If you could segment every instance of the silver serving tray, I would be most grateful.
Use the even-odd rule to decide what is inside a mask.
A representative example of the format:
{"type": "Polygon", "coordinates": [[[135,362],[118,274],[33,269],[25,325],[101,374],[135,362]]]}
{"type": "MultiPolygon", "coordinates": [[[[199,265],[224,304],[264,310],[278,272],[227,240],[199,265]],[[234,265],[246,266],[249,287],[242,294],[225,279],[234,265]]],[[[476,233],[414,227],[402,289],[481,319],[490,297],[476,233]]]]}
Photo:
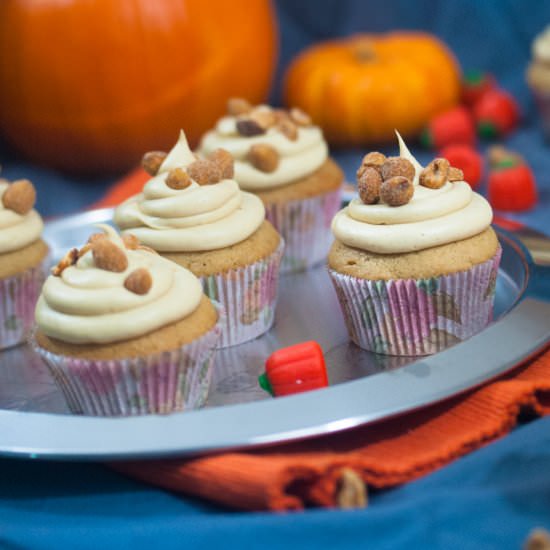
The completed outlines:
{"type": "MultiPolygon", "coordinates": [[[[496,288],[495,322],[480,334],[441,353],[425,358],[381,356],[361,350],[349,341],[336,297],[324,266],[305,273],[281,276],[280,298],[274,328],[261,338],[239,346],[219,351],[207,408],[164,416],[147,416],[124,418],[101,418],[70,415],[61,394],[40,358],[26,345],[0,353],[0,455],[38,458],[88,460],[178,456],[270,444],[328,433],[376,421],[425,406],[465,391],[506,372],[535,354],[550,338],[550,285],[547,268],[536,264],[520,241],[509,233],[499,231],[503,257],[496,288]],[[274,400],[259,388],[257,379],[269,354],[278,348],[311,339],[317,340],[324,349],[330,382],[330,388],[274,400]]],[[[44,233],[55,258],[61,257],[68,248],[81,245],[93,230],[92,224],[111,221],[112,210],[105,209],[87,212],[48,223],[44,233]]],[[[531,245],[543,263],[548,257],[550,239],[530,231],[531,245]]]]}

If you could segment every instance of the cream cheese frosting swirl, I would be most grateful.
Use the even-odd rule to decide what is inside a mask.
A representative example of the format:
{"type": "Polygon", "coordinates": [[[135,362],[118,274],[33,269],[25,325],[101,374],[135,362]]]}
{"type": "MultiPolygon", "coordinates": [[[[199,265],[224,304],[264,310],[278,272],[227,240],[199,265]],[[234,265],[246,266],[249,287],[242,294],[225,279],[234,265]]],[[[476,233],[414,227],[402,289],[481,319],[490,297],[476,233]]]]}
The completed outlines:
{"type": "MultiPolygon", "coordinates": [[[[237,131],[237,118],[233,116],[226,116],[218,121],[214,129],[206,133],[202,140],[199,151],[207,155],[218,148],[222,148],[230,152],[235,159],[235,177],[241,188],[251,191],[259,191],[282,186],[311,174],[319,168],[326,160],[328,156],[328,148],[320,129],[314,126],[298,127],[297,140],[290,140],[274,127],[269,128],[265,134],[249,137],[240,135],[237,131]],[[251,146],[261,144],[272,146],[277,151],[280,159],[277,168],[272,172],[267,173],[259,170],[246,161],[246,156],[251,146]]],[[[260,106],[255,109],[270,109],[266,106],[260,106]]]]}
{"type": "Polygon", "coordinates": [[[2,197],[10,185],[4,180],[0,182],[0,253],[4,253],[18,250],[32,243],[40,238],[43,228],[43,222],[36,210],[32,209],[25,214],[21,215],[3,206],[2,197]]]}
{"type": "Polygon", "coordinates": [[[352,200],[348,206],[337,213],[332,223],[332,229],[336,239],[349,246],[381,254],[403,253],[416,251],[465,239],[480,233],[490,225],[492,218],[492,211],[488,202],[480,195],[472,191],[471,187],[465,181],[447,182],[440,189],[430,189],[419,185],[419,177],[423,168],[411,154],[398,133],[400,156],[410,161],[415,168],[414,193],[409,203],[398,207],[392,207],[385,204],[364,204],[357,198],[352,200]]]}
{"type": "Polygon", "coordinates": [[[123,231],[135,235],[141,242],[161,252],[186,252],[216,250],[241,242],[254,233],[262,223],[265,217],[265,210],[263,204],[259,198],[249,193],[242,192],[234,179],[224,179],[217,183],[208,185],[199,185],[194,181],[186,189],[172,189],[165,183],[170,170],[176,168],[184,168],[197,160],[189,148],[183,130],[178,142],[170,152],[161,165],[158,174],[146,183],[141,193],[127,200],[116,209],[114,217],[115,222],[123,231]]]}
{"type": "Polygon", "coordinates": [[[39,329],[48,336],[70,343],[83,344],[105,344],[142,336],[161,327],[185,318],[197,308],[202,298],[202,287],[198,279],[188,270],[150,251],[139,249],[134,250],[126,249],[119,235],[110,226],[101,226],[109,240],[125,251],[129,266],[122,272],[107,271],[96,267],[92,252],[88,251],[79,258],[76,264],[64,269],[60,276],[50,276],[46,281],[37,304],[35,317],[39,329]],[[140,295],[125,289],[124,282],[129,274],[140,268],[146,268],[152,276],[152,286],[146,294],[140,295]]]}

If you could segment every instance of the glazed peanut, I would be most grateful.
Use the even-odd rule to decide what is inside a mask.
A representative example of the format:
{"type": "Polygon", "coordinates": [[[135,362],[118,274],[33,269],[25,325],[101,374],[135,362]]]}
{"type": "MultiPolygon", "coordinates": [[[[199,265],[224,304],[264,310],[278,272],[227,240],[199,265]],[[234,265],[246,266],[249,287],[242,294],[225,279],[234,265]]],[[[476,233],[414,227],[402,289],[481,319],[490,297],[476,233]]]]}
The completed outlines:
{"type": "Polygon", "coordinates": [[[395,176],[383,181],[380,188],[380,199],[387,204],[394,207],[401,206],[408,203],[412,198],[414,191],[414,186],[410,180],[403,176],[395,176]]]}
{"type": "Polygon", "coordinates": [[[360,200],[365,204],[374,204],[380,201],[380,189],[382,182],[381,176],[377,169],[372,167],[365,167],[357,181],[360,200]]]}
{"type": "Polygon", "coordinates": [[[440,189],[448,180],[449,171],[450,165],[447,159],[441,158],[436,158],[427,165],[420,174],[419,182],[422,186],[433,189],[440,189]]]}

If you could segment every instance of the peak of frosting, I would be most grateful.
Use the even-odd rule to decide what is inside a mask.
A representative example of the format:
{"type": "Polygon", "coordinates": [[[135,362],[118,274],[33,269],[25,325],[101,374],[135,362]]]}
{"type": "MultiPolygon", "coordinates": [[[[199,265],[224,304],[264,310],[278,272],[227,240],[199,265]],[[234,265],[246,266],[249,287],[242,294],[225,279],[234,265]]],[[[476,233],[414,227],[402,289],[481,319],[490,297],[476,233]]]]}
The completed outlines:
{"type": "Polygon", "coordinates": [[[411,153],[401,136],[399,132],[395,130],[397,136],[399,147],[399,156],[409,161],[413,166],[415,170],[415,175],[413,185],[417,186],[419,183],[419,178],[422,171],[423,167],[411,153]]]}
{"type": "Polygon", "coordinates": [[[180,135],[178,140],[162,163],[159,169],[159,173],[163,173],[179,167],[185,167],[194,162],[196,158],[190,148],[185,134],[183,130],[180,130],[180,135]]]}
{"type": "Polygon", "coordinates": [[[111,226],[101,225],[106,239],[124,253],[127,259],[127,265],[123,271],[111,271],[97,266],[92,249],[83,249],[76,262],[68,266],[57,276],[52,275],[46,280],[36,308],[36,321],[39,329],[47,335],[65,342],[82,344],[89,343],[99,344],[120,341],[144,335],[156,329],[184,318],[193,312],[198,306],[202,297],[202,288],[198,279],[189,271],[144,248],[127,248],[119,234],[111,226]],[[139,293],[124,282],[138,270],[144,270],[150,275],[151,284],[147,292],[139,293]]]}
{"type": "Polygon", "coordinates": [[[199,185],[200,168],[208,171],[207,161],[198,161],[189,147],[183,130],[179,139],[162,163],[157,174],[146,183],[142,192],[130,198],[117,208],[114,216],[115,222],[124,232],[135,235],[140,241],[158,251],[169,252],[182,252],[216,250],[241,242],[257,230],[265,218],[265,209],[260,199],[253,195],[241,191],[236,181],[231,178],[223,178],[215,183],[199,185]],[[183,189],[175,189],[167,185],[167,179],[172,170],[178,168],[188,169],[192,182],[183,189]],[[193,172],[192,167],[199,169],[193,172]]]}

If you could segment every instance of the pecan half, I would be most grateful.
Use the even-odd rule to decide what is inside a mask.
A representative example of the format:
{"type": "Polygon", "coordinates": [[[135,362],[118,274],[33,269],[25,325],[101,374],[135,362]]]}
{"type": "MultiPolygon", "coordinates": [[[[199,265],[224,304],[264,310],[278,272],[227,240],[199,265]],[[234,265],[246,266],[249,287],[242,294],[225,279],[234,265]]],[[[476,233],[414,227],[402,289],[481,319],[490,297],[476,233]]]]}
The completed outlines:
{"type": "Polygon", "coordinates": [[[279,162],[279,155],[276,149],[269,145],[265,144],[255,144],[250,147],[247,156],[247,160],[257,169],[263,172],[269,173],[274,171],[277,169],[279,162]]]}

